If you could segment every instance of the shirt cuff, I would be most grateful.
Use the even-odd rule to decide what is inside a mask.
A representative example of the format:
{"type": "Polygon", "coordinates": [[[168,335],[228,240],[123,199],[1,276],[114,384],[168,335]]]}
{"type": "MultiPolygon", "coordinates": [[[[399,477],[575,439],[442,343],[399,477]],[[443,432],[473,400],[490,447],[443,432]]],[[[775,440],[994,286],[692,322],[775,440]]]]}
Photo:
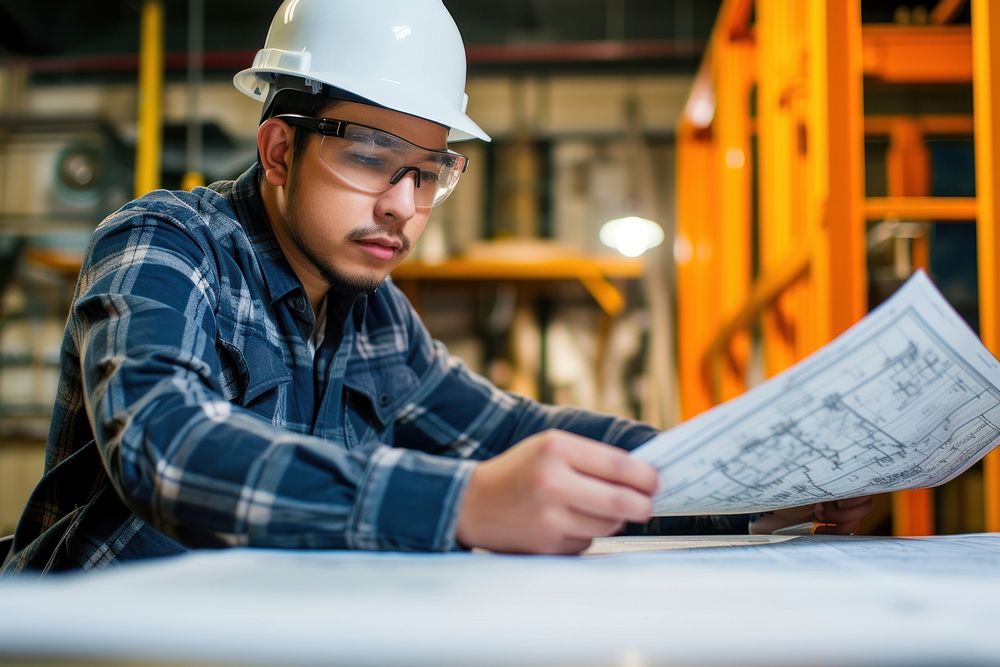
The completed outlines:
{"type": "Polygon", "coordinates": [[[456,548],[455,532],[460,505],[467,483],[476,465],[475,461],[434,456],[400,448],[381,447],[373,453],[367,474],[361,485],[348,536],[349,546],[356,549],[416,551],[447,551],[456,548]]]}
{"type": "Polygon", "coordinates": [[[620,535],[647,535],[662,536],[685,535],[724,535],[747,534],[750,515],[699,515],[697,516],[662,516],[654,517],[645,524],[628,523],[620,535]]]}

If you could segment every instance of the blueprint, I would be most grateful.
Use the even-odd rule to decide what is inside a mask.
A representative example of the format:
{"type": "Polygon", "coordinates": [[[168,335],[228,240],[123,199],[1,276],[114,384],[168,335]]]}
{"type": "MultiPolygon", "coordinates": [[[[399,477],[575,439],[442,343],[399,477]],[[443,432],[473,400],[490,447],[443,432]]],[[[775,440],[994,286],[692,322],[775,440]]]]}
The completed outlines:
{"type": "Polygon", "coordinates": [[[661,487],[654,500],[654,515],[757,512],[897,490],[940,485],[962,473],[1000,443],[1000,364],[944,299],[923,272],[915,274],[896,294],[826,347],[777,376],[746,393],[660,435],[632,453],[658,468],[661,487]]]}
{"type": "Polygon", "coordinates": [[[918,537],[811,535],[786,536],[764,535],[724,535],[671,537],[641,536],[597,538],[585,553],[587,557],[616,556],[615,562],[625,557],[638,567],[649,562],[646,557],[659,553],[658,562],[668,562],[675,567],[740,568],[747,572],[790,571],[838,573],[862,572],[887,577],[900,573],[941,578],[963,578],[1000,583],[1000,533],[918,537]]]}
{"type": "Polygon", "coordinates": [[[328,666],[377,667],[599,667],[762,667],[996,667],[1000,662],[1000,533],[927,538],[726,536],[721,538],[658,538],[662,551],[640,551],[616,538],[601,541],[609,555],[557,557],[488,554],[238,549],[198,550],[175,557],[135,561],[99,571],[0,579],[0,664],[328,666]]]}

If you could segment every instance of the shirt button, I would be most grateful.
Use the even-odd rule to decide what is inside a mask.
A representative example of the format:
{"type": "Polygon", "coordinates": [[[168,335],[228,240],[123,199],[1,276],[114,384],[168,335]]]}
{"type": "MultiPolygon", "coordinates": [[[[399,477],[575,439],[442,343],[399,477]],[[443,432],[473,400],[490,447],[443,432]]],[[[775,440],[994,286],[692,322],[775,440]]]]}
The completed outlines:
{"type": "Polygon", "coordinates": [[[292,304],[293,308],[297,311],[302,312],[305,310],[305,298],[301,296],[297,296],[293,299],[292,304]]]}
{"type": "Polygon", "coordinates": [[[391,398],[389,394],[381,394],[378,398],[379,405],[383,407],[388,406],[391,401],[391,398]]]}

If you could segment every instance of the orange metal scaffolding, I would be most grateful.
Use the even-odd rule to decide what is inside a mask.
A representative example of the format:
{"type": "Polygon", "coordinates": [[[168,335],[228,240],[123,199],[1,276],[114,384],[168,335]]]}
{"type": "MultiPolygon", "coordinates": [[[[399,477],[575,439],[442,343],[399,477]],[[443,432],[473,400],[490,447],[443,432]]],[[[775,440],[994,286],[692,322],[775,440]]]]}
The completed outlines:
{"type": "MultiPolygon", "coordinates": [[[[997,160],[1000,155],[1000,46],[1000,8],[990,0],[972,0],[972,15],[976,156],[976,189],[978,206],[977,229],[980,319],[980,326],[983,340],[995,355],[1000,354],[1000,309],[997,274],[1000,269],[1000,237],[997,227],[1000,222],[1000,200],[997,196],[997,160]]],[[[986,528],[992,531],[1000,531],[1000,452],[992,452],[984,461],[984,484],[986,499],[986,528]]]]}
{"type": "MultiPolygon", "coordinates": [[[[680,373],[683,416],[690,417],[746,389],[751,360],[751,334],[759,322],[765,374],[774,375],[832,339],[867,312],[866,221],[893,218],[934,221],[977,221],[982,335],[990,349],[1000,354],[1000,301],[997,293],[1000,239],[994,228],[1000,215],[994,161],[1000,153],[1000,135],[995,134],[1000,107],[995,80],[1000,71],[1000,13],[988,0],[972,0],[973,26],[946,25],[965,3],[941,0],[931,13],[934,26],[861,25],[861,0],[725,0],[678,127],[677,242],[680,373]],[[975,126],[968,116],[863,116],[862,96],[865,79],[894,84],[972,83],[975,97],[975,126]],[[930,170],[926,135],[971,135],[975,136],[977,198],[937,198],[929,196],[930,170]],[[864,190],[864,135],[888,136],[887,196],[866,198],[864,190]],[[752,257],[752,234],[756,228],[758,257],[752,257]]],[[[896,534],[934,533],[933,496],[929,489],[893,494],[893,521],[896,534]]],[[[1000,531],[1000,453],[985,459],[986,529],[1000,531]]],[[[928,265],[927,238],[912,241],[912,267],[928,265]]]]}

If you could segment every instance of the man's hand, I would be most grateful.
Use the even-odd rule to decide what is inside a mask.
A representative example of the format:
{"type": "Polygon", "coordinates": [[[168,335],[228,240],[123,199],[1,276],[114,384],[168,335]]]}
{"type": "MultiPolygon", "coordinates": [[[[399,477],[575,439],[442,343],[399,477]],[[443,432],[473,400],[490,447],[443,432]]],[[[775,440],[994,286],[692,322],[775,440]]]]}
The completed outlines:
{"type": "Polygon", "coordinates": [[[499,456],[478,464],[469,481],[458,516],[457,540],[466,547],[479,547],[495,551],[564,554],[578,553],[588,547],[594,537],[612,535],[619,531],[626,521],[643,522],[649,520],[658,479],[656,471],[648,464],[633,458],[619,448],[562,431],[549,430],[527,438],[499,456]]]}
{"type": "Polygon", "coordinates": [[[776,530],[799,523],[814,522],[814,534],[852,534],[857,531],[861,520],[872,511],[872,496],[856,498],[825,502],[812,505],[791,508],[764,513],[749,526],[752,534],[769,534],[776,530]]]}

